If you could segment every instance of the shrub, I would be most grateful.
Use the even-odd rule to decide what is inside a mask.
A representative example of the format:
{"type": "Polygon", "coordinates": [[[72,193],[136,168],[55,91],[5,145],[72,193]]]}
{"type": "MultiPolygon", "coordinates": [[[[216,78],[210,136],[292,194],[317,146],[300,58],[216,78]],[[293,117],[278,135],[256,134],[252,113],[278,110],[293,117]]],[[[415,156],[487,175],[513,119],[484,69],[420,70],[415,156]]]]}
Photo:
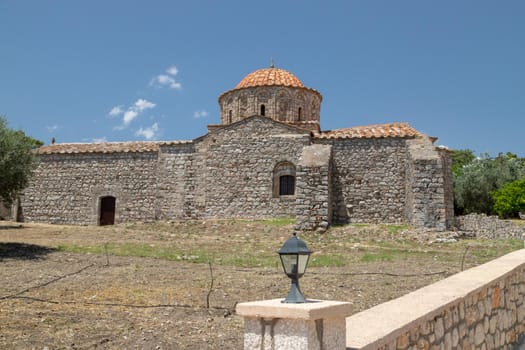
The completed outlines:
{"type": "Polygon", "coordinates": [[[525,211],[525,178],[511,182],[501,187],[499,190],[492,192],[492,197],[494,201],[494,211],[501,217],[505,218],[518,216],[520,211],[525,211]]]}

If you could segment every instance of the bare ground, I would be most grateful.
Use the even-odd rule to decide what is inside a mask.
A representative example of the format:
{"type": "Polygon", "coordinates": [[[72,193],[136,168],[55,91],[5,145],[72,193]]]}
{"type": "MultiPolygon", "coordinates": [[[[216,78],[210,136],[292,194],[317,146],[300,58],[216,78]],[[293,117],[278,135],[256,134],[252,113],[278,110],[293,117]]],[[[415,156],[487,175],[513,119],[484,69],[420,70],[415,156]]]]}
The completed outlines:
{"type": "MultiPolygon", "coordinates": [[[[242,349],[243,321],[235,313],[235,305],[240,302],[285,297],[290,284],[282,272],[276,252],[290,235],[293,226],[266,222],[225,220],[219,221],[122,225],[99,227],[84,227],[32,224],[0,223],[0,349],[242,349]]],[[[399,226],[357,226],[348,225],[334,228],[323,234],[305,233],[301,236],[315,253],[300,287],[308,298],[350,301],[357,312],[429,284],[459,271],[521,247],[522,243],[515,241],[493,241],[463,240],[442,243],[455,233],[422,232],[399,226]]]]}

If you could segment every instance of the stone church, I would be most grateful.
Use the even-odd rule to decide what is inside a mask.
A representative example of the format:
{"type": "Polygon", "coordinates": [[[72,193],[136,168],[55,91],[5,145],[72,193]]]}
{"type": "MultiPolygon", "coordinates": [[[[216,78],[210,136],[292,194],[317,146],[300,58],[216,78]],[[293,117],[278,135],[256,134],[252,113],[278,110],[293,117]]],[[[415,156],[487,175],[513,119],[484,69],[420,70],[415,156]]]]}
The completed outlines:
{"type": "Polygon", "coordinates": [[[405,123],[395,123],[353,127],[322,131],[320,124],[320,111],[322,96],[318,91],[307,87],[292,73],[274,66],[247,74],[235,87],[219,96],[220,124],[208,126],[208,133],[193,140],[185,141],[83,143],[47,145],[37,149],[39,164],[32,182],[21,197],[17,216],[23,221],[86,225],[102,225],[138,221],[203,219],[210,218],[250,218],[295,217],[297,229],[314,229],[336,223],[405,223],[444,231],[451,225],[453,218],[453,204],[451,162],[448,151],[435,146],[436,139],[423,134],[405,123]]]}

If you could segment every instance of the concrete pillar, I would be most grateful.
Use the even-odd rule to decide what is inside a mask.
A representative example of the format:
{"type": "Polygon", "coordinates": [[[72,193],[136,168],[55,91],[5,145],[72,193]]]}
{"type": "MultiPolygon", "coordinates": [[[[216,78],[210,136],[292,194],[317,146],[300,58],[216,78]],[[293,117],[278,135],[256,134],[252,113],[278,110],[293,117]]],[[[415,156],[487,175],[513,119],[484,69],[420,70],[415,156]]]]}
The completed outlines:
{"type": "Polygon", "coordinates": [[[237,314],[244,317],[244,350],[271,350],[322,350],[326,349],[337,350],[346,350],[346,317],[351,314],[352,306],[349,302],[310,300],[306,303],[296,304],[282,303],[283,298],[261,301],[241,303],[237,305],[236,310],[237,314]]]}

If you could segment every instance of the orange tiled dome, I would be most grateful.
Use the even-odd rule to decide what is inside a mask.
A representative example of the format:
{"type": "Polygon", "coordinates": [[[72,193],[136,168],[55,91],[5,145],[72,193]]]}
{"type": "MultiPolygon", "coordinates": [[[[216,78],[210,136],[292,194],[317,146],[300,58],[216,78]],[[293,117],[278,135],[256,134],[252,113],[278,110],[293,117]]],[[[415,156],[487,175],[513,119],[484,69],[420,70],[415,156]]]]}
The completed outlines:
{"type": "Polygon", "coordinates": [[[272,67],[266,68],[257,70],[249,74],[242,79],[237,85],[234,89],[239,89],[243,88],[261,86],[270,86],[274,85],[277,86],[304,87],[303,83],[294,75],[286,70],[272,67]]]}

